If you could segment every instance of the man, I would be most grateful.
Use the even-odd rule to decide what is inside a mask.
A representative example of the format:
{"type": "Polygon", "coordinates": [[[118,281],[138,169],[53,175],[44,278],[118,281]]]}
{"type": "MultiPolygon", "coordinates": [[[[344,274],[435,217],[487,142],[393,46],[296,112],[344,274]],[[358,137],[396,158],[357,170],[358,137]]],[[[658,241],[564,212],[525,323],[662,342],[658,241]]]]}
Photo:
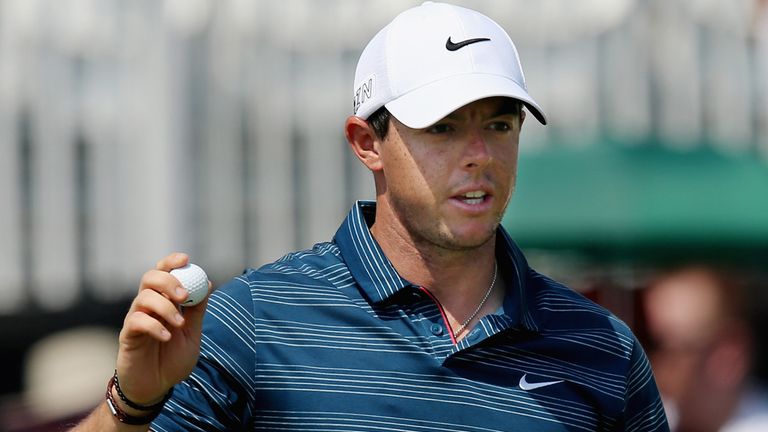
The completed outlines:
{"type": "Polygon", "coordinates": [[[526,109],[545,124],[545,114],[527,92],[517,53],[506,32],[490,19],[474,11],[445,4],[427,3],[402,13],[372,39],[360,57],[355,77],[354,114],[345,123],[345,135],[354,153],[374,174],[377,200],[357,203],[330,242],[318,244],[312,250],[293,253],[258,270],[249,270],[212,294],[208,305],[197,359],[204,305],[188,309],[182,319],[175,308],[185,297],[167,271],[187,263],[186,255],[169,255],[146,275],[123,327],[116,374],[121,392],[112,383],[107,401],[82,425],[80,430],[147,430],[147,424],[130,429],[119,422],[152,423],[151,430],[452,430],[475,431],[532,430],[667,430],[664,413],[645,354],[627,327],[601,308],[530,269],[519,249],[499,225],[515,185],[519,135],[526,109]]]}
{"type": "Polygon", "coordinates": [[[686,265],[659,275],[644,292],[644,308],[649,337],[653,342],[653,349],[649,351],[673,430],[682,431],[725,431],[730,432],[768,430],[768,393],[752,379],[753,336],[745,302],[749,298],[748,287],[752,281],[742,272],[727,271],[710,265],[686,265]]]}

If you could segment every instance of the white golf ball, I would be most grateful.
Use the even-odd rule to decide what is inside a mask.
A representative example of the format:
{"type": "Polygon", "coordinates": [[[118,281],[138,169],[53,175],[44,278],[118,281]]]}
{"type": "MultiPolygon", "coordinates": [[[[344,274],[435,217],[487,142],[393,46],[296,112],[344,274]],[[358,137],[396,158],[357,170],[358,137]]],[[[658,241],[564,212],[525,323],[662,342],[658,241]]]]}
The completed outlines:
{"type": "Polygon", "coordinates": [[[208,278],[204,270],[200,267],[190,263],[185,266],[171,270],[170,274],[177,278],[181,284],[189,293],[187,300],[181,306],[193,306],[202,302],[208,293],[208,278]]]}

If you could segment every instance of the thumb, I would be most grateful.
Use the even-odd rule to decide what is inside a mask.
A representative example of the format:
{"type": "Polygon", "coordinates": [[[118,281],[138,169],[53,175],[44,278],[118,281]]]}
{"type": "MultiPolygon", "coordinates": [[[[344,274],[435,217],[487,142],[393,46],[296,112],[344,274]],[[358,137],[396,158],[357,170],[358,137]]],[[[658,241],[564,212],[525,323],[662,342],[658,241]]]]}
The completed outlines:
{"type": "Polygon", "coordinates": [[[213,292],[213,285],[209,280],[208,285],[208,294],[202,302],[194,306],[186,307],[182,306],[182,312],[184,317],[191,329],[198,331],[201,329],[203,319],[211,293],[213,292]]]}

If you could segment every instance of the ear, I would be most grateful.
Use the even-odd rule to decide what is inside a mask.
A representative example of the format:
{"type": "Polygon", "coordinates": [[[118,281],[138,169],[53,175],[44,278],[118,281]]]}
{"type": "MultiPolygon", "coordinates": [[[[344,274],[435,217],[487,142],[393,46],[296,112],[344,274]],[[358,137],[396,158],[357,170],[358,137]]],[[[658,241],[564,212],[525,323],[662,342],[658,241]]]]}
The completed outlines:
{"type": "Polygon", "coordinates": [[[345,122],[345,136],[350,146],[358,159],[372,171],[379,171],[382,169],[380,153],[380,147],[381,141],[367,122],[361,118],[356,116],[349,116],[345,122]]]}

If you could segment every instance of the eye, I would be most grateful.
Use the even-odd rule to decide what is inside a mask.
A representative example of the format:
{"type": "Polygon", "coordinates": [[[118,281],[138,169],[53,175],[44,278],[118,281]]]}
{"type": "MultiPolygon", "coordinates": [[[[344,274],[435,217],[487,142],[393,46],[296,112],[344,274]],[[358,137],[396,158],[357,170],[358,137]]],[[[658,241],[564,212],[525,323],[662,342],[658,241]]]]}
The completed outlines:
{"type": "Polygon", "coordinates": [[[453,132],[454,130],[453,126],[447,123],[437,123],[427,128],[426,127],[426,132],[432,134],[443,134],[453,132]]]}
{"type": "Polygon", "coordinates": [[[512,126],[511,122],[507,121],[495,121],[489,124],[488,124],[487,128],[494,131],[504,132],[512,130],[512,126]]]}

